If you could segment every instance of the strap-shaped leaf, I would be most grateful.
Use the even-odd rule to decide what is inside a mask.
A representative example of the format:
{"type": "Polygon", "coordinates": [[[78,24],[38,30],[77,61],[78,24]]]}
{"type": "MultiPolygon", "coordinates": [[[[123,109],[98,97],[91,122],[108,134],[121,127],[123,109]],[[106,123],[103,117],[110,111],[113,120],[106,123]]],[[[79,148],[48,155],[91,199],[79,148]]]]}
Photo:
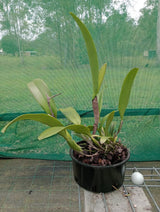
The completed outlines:
{"type": "Polygon", "coordinates": [[[99,71],[98,84],[98,93],[100,89],[103,81],[104,79],[105,74],[107,65],[106,62],[101,68],[99,71]]]}
{"type": "Polygon", "coordinates": [[[101,137],[100,138],[100,143],[103,144],[107,141],[111,139],[111,137],[103,136],[101,137]]]}
{"type": "MultiPolygon", "coordinates": [[[[22,120],[32,120],[40,122],[43,124],[47,125],[51,127],[60,128],[64,128],[62,123],[55,118],[47,114],[25,114],[16,118],[7,124],[1,131],[3,134],[9,126],[15,122],[22,120]]],[[[82,150],[80,146],[75,142],[67,131],[68,130],[65,130],[58,133],[58,130],[57,133],[64,137],[67,141],[67,142],[72,149],[76,151],[81,152],[82,150]]]]}
{"type": "Polygon", "coordinates": [[[99,115],[101,113],[103,102],[103,97],[104,89],[102,90],[97,94],[98,101],[99,115]]]}
{"type": "Polygon", "coordinates": [[[100,138],[100,143],[103,144],[105,143],[108,138],[109,137],[103,136],[101,137],[100,138]]]}
{"type": "Polygon", "coordinates": [[[43,131],[38,138],[40,140],[44,139],[57,134],[65,130],[71,130],[75,132],[75,133],[82,134],[86,135],[91,136],[89,128],[82,125],[69,125],[67,126],[57,126],[49,128],[43,131]]]}
{"type": "Polygon", "coordinates": [[[60,135],[64,137],[70,147],[71,148],[76,151],[81,152],[82,152],[82,148],[73,140],[70,134],[69,134],[67,130],[65,130],[61,132],[60,135]]]}
{"type": "Polygon", "coordinates": [[[64,137],[71,148],[76,151],[81,152],[82,150],[80,146],[74,141],[68,132],[67,129],[74,131],[75,133],[87,135],[87,136],[91,137],[90,131],[89,128],[86,127],[82,125],[70,125],[66,127],[60,127],[62,126],[57,127],[53,127],[49,128],[42,132],[38,138],[40,140],[47,138],[54,135],[59,134],[64,137]]]}
{"type": "Polygon", "coordinates": [[[82,134],[86,135],[90,137],[91,136],[90,129],[87,127],[83,125],[71,125],[67,126],[67,129],[74,131],[75,133],[82,134]]]}
{"type": "Polygon", "coordinates": [[[53,117],[47,114],[26,114],[19,116],[14,119],[11,121],[6,125],[5,126],[1,131],[3,134],[9,126],[15,122],[22,120],[31,120],[35,121],[40,122],[43,124],[47,125],[51,127],[56,126],[63,126],[63,125],[60,121],[53,117]]]}
{"type": "Polygon", "coordinates": [[[105,134],[107,137],[108,133],[108,130],[111,123],[113,119],[115,112],[116,111],[113,111],[111,112],[102,118],[101,122],[100,123],[99,130],[101,133],[101,128],[102,128],[105,122],[106,122],[105,130],[105,134]]]}
{"type": "Polygon", "coordinates": [[[110,125],[112,122],[114,117],[115,111],[111,111],[113,112],[109,113],[106,121],[105,131],[105,135],[108,136],[109,136],[109,129],[110,125]]]}
{"type": "Polygon", "coordinates": [[[68,120],[72,122],[73,124],[77,124],[77,125],[81,124],[81,119],[79,115],[75,109],[71,107],[67,107],[69,108],[60,109],[60,110],[68,120]]]}
{"type": "Polygon", "coordinates": [[[136,75],[138,71],[138,68],[135,68],[131,70],[130,71],[125,78],[123,82],[120,95],[119,100],[119,113],[122,121],[123,119],[123,117],[128,104],[131,91],[132,86],[136,75]]]}
{"type": "Polygon", "coordinates": [[[66,129],[66,127],[64,126],[54,126],[56,127],[52,127],[45,130],[38,136],[38,139],[41,140],[52,136],[57,134],[62,131],[66,129]]]}
{"type": "Polygon", "coordinates": [[[43,80],[39,79],[34,79],[32,82],[28,83],[28,87],[31,92],[36,100],[40,105],[45,112],[49,114],[54,115],[56,118],[57,116],[57,109],[55,104],[53,98],[52,98],[48,100],[47,97],[51,97],[52,95],[48,87],[43,80]],[[49,105],[48,103],[49,100],[49,105]]]}
{"type": "Polygon", "coordinates": [[[90,66],[92,75],[93,87],[93,96],[92,98],[94,99],[98,92],[98,79],[99,75],[98,60],[96,48],[94,42],[90,33],[84,23],[80,22],[82,21],[75,15],[76,14],[70,13],[71,15],[78,25],[82,33],[83,37],[85,41],[86,46],[88,54],[90,66]]]}

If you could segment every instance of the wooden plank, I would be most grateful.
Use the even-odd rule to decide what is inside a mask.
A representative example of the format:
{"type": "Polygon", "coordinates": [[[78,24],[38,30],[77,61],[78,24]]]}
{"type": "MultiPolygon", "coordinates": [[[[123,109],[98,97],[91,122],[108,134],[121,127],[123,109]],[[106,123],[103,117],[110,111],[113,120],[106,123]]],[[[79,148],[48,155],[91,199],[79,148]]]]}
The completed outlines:
{"type": "Polygon", "coordinates": [[[128,188],[127,190],[130,194],[131,192],[130,198],[132,202],[136,212],[148,211],[152,211],[152,208],[150,203],[143,190],[141,187],[136,187],[132,188],[128,188]]]}
{"type": "Polygon", "coordinates": [[[102,194],[98,194],[94,193],[84,190],[84,211],[87,212],[106,212],[104,203],[103,199],[102,194]]]}
{"type": "Polygon", "coordinates": [[[113,212],[117,211],[120,212],[132,212],[133,210],[137,212],[147,212],[152,211],[151,205],[142,188],[140,187],[131,187],[127,188],[128,193],[129,191],[129,199],[126,196],[121,187],[119,190],[113,192],[107,193],[103,196],[103,194],[98,194],[94,193],[84,190],[84,206],[85,212],[108,212],[106,211],[113,212]],[[129,201],[129,200],[133,203],[132,204],[132,208],[129,201]]]}
{"type": "Polygon", "coordinates": [[[110,212],[115,212],[115,211],[119,212],[123,211],[124,212],[132,212],[132,209],[129,202],[127,197],[124,196],[125,194],[122,189],[122,188],[118,190],[116,190],[116,191],[105,194],[106,202],[107,205],[110,212]]]}

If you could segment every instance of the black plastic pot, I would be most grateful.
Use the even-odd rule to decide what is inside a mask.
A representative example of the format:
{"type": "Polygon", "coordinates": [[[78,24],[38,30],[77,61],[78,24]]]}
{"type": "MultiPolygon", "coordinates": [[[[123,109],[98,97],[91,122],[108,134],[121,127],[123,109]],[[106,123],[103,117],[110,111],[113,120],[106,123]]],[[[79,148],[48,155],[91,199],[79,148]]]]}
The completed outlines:
{"type": "Polygon", "coordinates": [[[128,155],[126,159],[123,161],[119,163],[113,165],[107,166],[95,166],[83,163],[79,161],[75,158],[73,154],[73,150],[70,150],[70,154],[72,159],[73,167],[74,178],[77,183],[82,187],[87,190],[92,192],[101,193],[101,192],[105,193],[116,190],[115,189],[115,188],[119,188],[122,186],[124,179],[125,174],[126,162],[129,160],[130,154],[128,150],[128,155]]]}

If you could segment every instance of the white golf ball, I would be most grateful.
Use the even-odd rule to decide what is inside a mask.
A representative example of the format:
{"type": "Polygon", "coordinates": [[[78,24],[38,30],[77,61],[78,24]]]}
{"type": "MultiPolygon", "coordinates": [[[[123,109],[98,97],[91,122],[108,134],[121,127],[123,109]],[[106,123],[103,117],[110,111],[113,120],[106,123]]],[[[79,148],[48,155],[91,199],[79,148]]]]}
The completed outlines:
{"type": "Polygon", "coordinates": [[[131,176],[131,178],[132,182],[136,185],[140,185],[144,183],[144,179],[143,175],[139,172],[134,172],[131,176]]]}

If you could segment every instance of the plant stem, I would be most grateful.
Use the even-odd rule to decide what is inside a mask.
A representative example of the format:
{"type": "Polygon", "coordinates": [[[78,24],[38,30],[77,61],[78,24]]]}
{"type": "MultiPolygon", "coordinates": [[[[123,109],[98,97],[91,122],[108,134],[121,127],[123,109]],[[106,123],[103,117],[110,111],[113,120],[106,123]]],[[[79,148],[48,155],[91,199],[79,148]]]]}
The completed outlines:
{"type": "Polygon", "coordinates": [[[47,101],[49,108],[50,111],[52,116],[55,117],[51,107],[50,102],[51,96],[50,98],[47,94],[47,101]]]}
{"type": "Polygon", "coordinates": [[[92,101],[92,106],[94,114],[94,120],[93,131],[93,135],[96,134],[97,128],[98,128],[99,118],[99,113],[98,100],[96,95],[92,101]]]}
{"type": "Polygon", "coordinates": [[[56,94],[48,98],[50,98],[51,99],[57,96],[61,95],[61,93],[57,94],[56,94]]]}
{"type": "Polygon", "coordinates": [[[50,100],[55,97],[59,95],[61,95],[61,93],[54,95],[50,97],[47,95],[47,100],[49,108],[50,111],[52,116],[55,117],[54,113],[53,112],[50,104],[50,100]]]}
{"type": "Polygon", "coordinates": [[[121,120],[117,133],[114,135],[114,138],[118,135],[121,130],[123,124],[123,120],[121,120]]]}

